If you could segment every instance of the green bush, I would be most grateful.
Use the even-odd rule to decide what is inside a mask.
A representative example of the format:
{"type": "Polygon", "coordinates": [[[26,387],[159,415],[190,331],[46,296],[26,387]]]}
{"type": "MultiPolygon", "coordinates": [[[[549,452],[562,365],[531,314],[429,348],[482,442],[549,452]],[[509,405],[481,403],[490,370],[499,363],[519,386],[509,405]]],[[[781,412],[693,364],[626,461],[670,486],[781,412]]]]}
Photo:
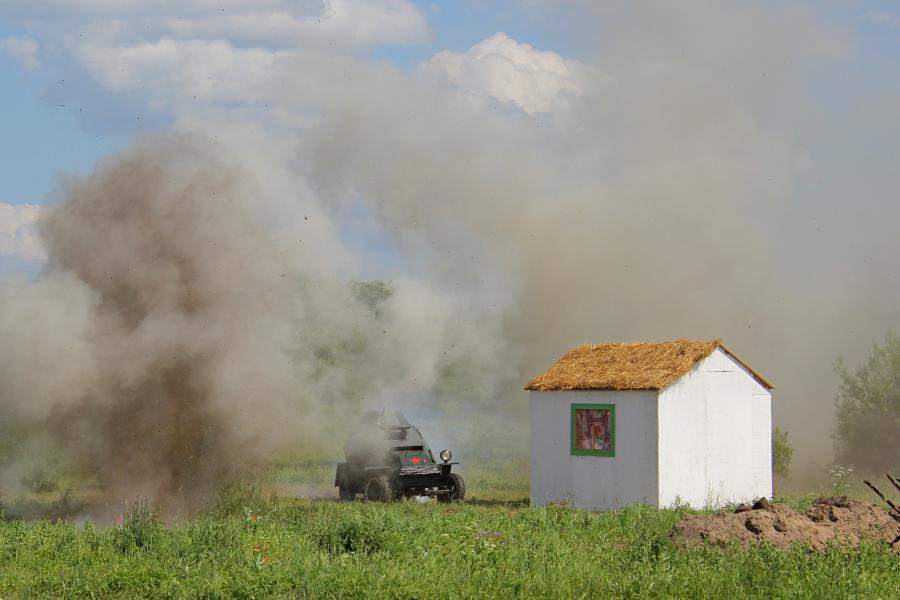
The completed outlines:
{"type": "Polygon", "coordinates": [[[772,452],[773,462],[773,469],[775,474],[785,479],[789,479],[791,475],[791,470],[790,466],[794,451],[793,447],[789,444],[788,432],[776,427],[773,432],[773,436],[772,440],[773,444],[772,452]]]}
{"type": "Polygon", "coordinates": [[[854,465],[861,473],[874,472],[879,473],[895,469],[900,465],[900,384],[900,337],[888,332],[882,345],[874,344],[866,364],[852,373],[839,358],[836,369],[842,381],[836,400],[836,426],[833,436],[837,444],[837,464],[854,465]]]}
{"type": "Polygon", "coordinates": [[[161,536],[161,523],[157,514],[151,511],[146,500],[137,500],[126,507],[121,523],[113,529],[113,546],[125,555],[152,548],[157,543],[161,536]]]}
{"type": "Polygon", "coordinates": [[[29,491],[39,494],[52,492],[57,490],[58,486],[57,479],[57,475],[51,465],[50,466],[46,461],[30,465],[22,477],[22,482],[29,491]]]}

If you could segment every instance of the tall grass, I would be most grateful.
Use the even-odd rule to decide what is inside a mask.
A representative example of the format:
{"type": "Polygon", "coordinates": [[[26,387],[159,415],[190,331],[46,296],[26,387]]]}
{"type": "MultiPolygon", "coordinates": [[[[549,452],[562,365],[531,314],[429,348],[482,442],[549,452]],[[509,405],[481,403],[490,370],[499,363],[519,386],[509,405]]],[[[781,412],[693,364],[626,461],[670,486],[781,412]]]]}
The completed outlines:
{"type": "Polygon", "coordinates": [[[288,500],[262,496],[247,488],[230,490],[209,515],[165,526],[146,507],[136,506],[121,524],[107,528],[50,521],[0,523],[0,598],[505,598],[509,597],[600,598],[778,598],[895,598],[900,596],[900,559],[879,545],[852,549],[836,546],[815,554],[799,547],[785,553],[763,545],[749,549],[677,548],[669,538],[669,531],[681,515],[679,511],[661,511],[640,505],[609,513],[594,513],[557,507],[525,508],[403,502],[389,505],[288,500]]]}

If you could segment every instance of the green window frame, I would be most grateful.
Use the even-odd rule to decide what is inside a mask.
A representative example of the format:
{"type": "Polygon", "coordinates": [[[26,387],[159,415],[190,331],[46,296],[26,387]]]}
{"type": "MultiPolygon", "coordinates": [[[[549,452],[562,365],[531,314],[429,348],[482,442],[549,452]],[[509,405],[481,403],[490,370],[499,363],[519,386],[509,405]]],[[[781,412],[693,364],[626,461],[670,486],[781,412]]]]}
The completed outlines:
{"type": "Polygon", "coordinates": [[[615,457],[615,405],[611,404],[595,404],[573,403],[571,407],[570,450],[572,455],[587,456],[596,456],[615,457]],[[576,414],[580,410],[601,410],[609,412],[609,423],[610,441],[608,449],[580,449],[577,447],[576,414]]]}

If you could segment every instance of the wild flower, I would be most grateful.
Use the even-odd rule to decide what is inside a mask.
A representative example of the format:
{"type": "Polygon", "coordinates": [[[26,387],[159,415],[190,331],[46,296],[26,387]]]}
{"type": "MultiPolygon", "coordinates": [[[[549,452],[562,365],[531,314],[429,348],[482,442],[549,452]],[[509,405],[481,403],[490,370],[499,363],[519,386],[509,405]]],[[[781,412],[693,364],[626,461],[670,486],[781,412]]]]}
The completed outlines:
{"type": "Polygon", "coordinates": [[[838,496],[847,494],[851,488],[851,484],[850,480],[855,470],[853,466],[849,466],[833,465],[828,471],[831,482],[831,491],[833,495],[838,496]]]}

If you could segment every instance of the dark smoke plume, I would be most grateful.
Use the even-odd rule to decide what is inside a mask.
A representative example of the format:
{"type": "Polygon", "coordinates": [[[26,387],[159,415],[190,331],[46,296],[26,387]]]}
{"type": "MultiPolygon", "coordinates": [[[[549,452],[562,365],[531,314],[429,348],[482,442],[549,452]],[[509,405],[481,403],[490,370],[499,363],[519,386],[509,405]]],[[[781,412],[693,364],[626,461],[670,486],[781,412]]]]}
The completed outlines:
{"type": "Polygon", "coordinates": [[[181,508],[207,495],[210,486],[252,464],[273,439],[259,425],[293,409],[290,401],[298,388],[290,356],[298,342],[285,335],[296,320],[294,293],[298,275],[256,221],[247,199],[256,194],[251,179],[206,140],[172,136],[141,144],[101,164],[93,176],[67,185],[64,198],[41,222],[41,234],[49,256],[45,278],[21,291],[44,303],[75,304],[66,320],[73,339],[55,339],[56,329],[47,330],[48,339],[31,338],[19,348],[53,364],[30,364],[31,377],[53,377],[56,369],[70,372],[67,384],[36,400],[27,385],[17,392],[41,403],[26,408],[31,417],[44,418],[65,445],[94,469],[102,484],[118,495],[143,496],[181,508]],[[56,357],[43,354],[62,342],[56,357]],[[57,282],[49,295],[42,292],[48,282],[57,282]]]}
{"type": "Polygon", "coordinates": [[[87,467],[100,481],[104,503],[142,496],[172,513],[200,507],[225,480],[251,472],[281,447],[339,449],[347,425],[362,405],[397,405],[409,400],[426,409],[437,395],[487,402],[502,380],[495,361],[495,326],[470,311],[466,321],[448,327],[453,297],[438,295],[414,281],[398,277],[389,284],[354,284],[333,233],[312,203],[291,195],[256,177],[219,144],[202,135],[174,134],[145,140],[100,163],[92,175],[63,183],[60,200],[41,218],[40,231],[48,256],[45,273],[34,282],[5,282],[0,288],[0,331],[7,343],[0,353],[0,407],[4,417],[54,441],[73,462],[87,467]]]}

